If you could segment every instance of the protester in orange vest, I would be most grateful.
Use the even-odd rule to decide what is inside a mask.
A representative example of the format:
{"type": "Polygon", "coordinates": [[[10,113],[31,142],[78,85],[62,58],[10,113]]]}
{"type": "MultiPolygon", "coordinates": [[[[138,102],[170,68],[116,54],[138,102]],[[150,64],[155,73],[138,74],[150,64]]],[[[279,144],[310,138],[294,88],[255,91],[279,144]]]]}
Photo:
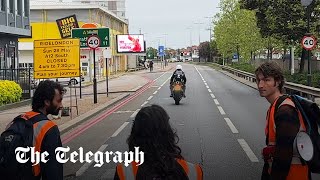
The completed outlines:
{"type": "Polygon", "coordinates": [[[283,98],[284,77],[281,69],[276,62],[266,62],[258,67],[255,72],[258,89],[261,97],[265,97],[270,104],[271,104],[267,113],[265,133],[266,135],[266,147],[263,149],[262,154],[265,162],[261,179],[264,180],[306,180],[311,179],[308,167],[296,152],[294,148],[294,141],[299,130],[305,130],[305,128],[300,112],[297,111],[294,104],[290,98],[283,98]]]}
{"type": "Polygon", "coordinates": [[[127,141],[129,146],[130,151],[134,152],[134,147],[138,147],[144,154],[144,162],[139,167],[135,161],[127,167],[123,164],[117,164],[116,171],[114,178],[116,180],[149,180],[147,179],[168,180],[203,180],[202,168],[199,165],[190,163],[184,160],[181,154],[181,149],[177,146],[178,138],[176,132],[174,132],[169,123],[169,116],[163,108],[157,105],[152,105],[141,109],[136,116],[132,128],[131,133],[127,141]]]}
{"type": "Polygon", "coordinates": [[[63,87],[59,83],[48,80],[44,81],[40,82],[36,90],[32,99],[32,111],[26,113],[21,115],[22,118],[26,120],[31,121],[33,125],[33,145],[36,151],[42,153],[47,151],[49,155],[46,159],[49,160],[45,163],[41,163],[32,167],[32,171],[29,175],[33,177],[24,177],[24,179],[41,180],[63,180],[63,165],[56,160],[55,153],[55,149],[58,147],[62,147],[59,130],[56,124],[52,121],[48,119],[47,114],[58,115],[60,110],[62,107],[62,100],[64,92],[63,87]]]}

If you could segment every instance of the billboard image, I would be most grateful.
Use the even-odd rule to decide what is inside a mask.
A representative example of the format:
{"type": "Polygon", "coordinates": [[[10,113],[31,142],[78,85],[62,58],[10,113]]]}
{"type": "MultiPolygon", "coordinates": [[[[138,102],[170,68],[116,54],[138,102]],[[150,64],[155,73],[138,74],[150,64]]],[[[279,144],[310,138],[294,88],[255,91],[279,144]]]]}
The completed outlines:
{"type": "Polygon", "coordinates": [[[70,16],[59,19],[56,20],[57,25],[61,36],[61,38],[67,38],[71,37],[71,30],[74,28],[79,28],[78,22],[75,14],[70,16]]]}
{"type": "Polygon", "coordinates": [[[117,35],[117,52],[120,53],[145,53],[144,35],[131,35],[125,34],[127,35],[117,35]]]}

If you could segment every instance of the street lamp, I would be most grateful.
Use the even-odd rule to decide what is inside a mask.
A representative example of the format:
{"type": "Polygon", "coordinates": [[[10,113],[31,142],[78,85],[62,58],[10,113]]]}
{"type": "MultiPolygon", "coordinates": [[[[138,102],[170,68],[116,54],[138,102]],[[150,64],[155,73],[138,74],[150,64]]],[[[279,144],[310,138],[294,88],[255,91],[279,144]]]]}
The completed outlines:
{"type": "MultiPolygon", "coordinates": [[[[312,0],[301,0],[301,4],[305,7],[306,7],[307,21],[307,31],[306,36],[310,36],[311,35],[310,32],[310,15],[311,17],[310,8],[310,4],[314,1],[312,0]]],[[[307,84],[309,86],[311,86],[312,77],[311,74],[311,69],[310,50],[307,50],[308,62],[308,67],[307,84]]]]}
{"type": "Polygon", "coordinates": [[[213,17],[209,16],[211,17],[206,17],[204,18],[210,19],[209,26],[209,28],[205,30],[209,30],[210,32],[209,47],[209,52],[210,50],[209,56],[210,60],[208,61],[211,61],[212,57],[211,56],[212,54],[211,49],[211,45],[212,33],[211,35],[212,31],[212,19],[215,17],[213,17]]]}
{"type": "Polygon", "coordinates": [[[193,24],[197,24],[199,29],[198,28],[199,32],[199,46],[201,42],[200,37],[200,25],[203,24],[205,23],[203,23],[197,22],[199,23],[195,23],[193,24]]]}

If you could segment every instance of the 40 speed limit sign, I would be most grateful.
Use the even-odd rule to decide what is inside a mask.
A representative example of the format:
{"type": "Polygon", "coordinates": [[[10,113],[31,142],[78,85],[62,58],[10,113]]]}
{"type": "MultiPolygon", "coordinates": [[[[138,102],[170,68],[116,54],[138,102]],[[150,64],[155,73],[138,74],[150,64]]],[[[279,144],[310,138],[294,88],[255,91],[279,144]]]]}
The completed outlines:
{"type": "Polygon", "coordinates": [[[87,44],[89,48],[94,49],[98,48],[99,47],[100,47],[101,40],[100,39],[98,36],[92,35],[93,36],[89,36],[87,40],[87,44]]]}
{"type": "Polygon", "coordinates": [[[301,42],[302,45],[304,49],[309,50],[313,49],[316,45],[317,42],[314,36],[304,36],[301,42]]]}

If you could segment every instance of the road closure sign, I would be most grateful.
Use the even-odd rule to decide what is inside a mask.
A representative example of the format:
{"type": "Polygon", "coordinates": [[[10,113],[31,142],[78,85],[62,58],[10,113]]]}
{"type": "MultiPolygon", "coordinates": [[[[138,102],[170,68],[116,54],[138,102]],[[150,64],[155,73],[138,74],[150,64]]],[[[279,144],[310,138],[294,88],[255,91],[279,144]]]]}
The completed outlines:
{"type": "Polygon", "coordinates": [[[52,39],[50,40],[34,40],[34,78],[37,79],[62,78],[63,77],[80,77],[80,43],[79,39],[52,39]]]}

